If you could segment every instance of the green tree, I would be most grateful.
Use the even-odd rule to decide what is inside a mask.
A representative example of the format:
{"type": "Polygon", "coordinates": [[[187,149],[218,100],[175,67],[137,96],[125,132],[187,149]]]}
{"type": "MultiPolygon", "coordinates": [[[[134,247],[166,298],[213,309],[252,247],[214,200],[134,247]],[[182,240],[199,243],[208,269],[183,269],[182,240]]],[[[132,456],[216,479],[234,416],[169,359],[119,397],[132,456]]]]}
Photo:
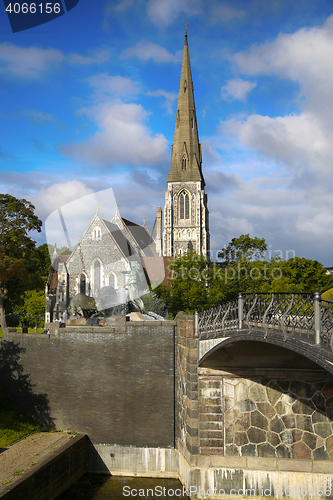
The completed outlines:
{"type": "Polygon", "coordinates": [[[25,327],[29,326],[37,328],[42,327],[44,323],[45,307],[45,295],[44,291],[29,290],[24,293],[24,302],[22,306],[16,311],[21,314],[20,325],[25,327]]]}
{"type": "Polygon", "coordinates": [[[211,281],[211,266],[208,258],[197,254],[192,250],[182,256],[174,259],[170,265],[172,276],[169,288],[161,285],[154,290],[155,294],[163,299],[171,315],[176,315],[180,310],[190,314],[196,310],[205,308],[209,303],[209,293],[211,281]]]}
{"type": "Polygon", "coordinates": [[[19,322],[19,319],[17,314],[18,310],[21,310],[24,303],[25,297],[24,293],[29,290],[42,291],[44,294],[45,286],[47,281],[51,263],[47,245],[43,244],[38,247],[34,247],[26,251],[24,254],[23,260],[24,272],[22,276],[18,275],[9,280],[8,287],[8,298],[6,302],[7,321],[10,326],[18,326],[19,322]]]}
{"type": "Polygon", "coordinates": [[[225,249],[227,253],[223,253],[225,261],[221,264],[210,262],[206,257],[198,256],[193,251],[173,260],[171,265],[172,277],[168,288],[160,286],[154,292],[163,299],[172,316],[181,310],[191,314],[196,310],[204,309],[223,302],[237,298],[239,292],[246,293],[280,293],[325,291],[333,287],[333,276],[326,275],[326,271],[318,261],[295,257],[285,261],[276,256],[268,261],[263,259],[267,246],[264,239],[256,238],[251,238],[247,235],[242,235],[238,238],[234,238],[225,249]]]}
{"type": "Polygon", "coordinates": [[[267,245],[264,238],[261,239],[256,237],[251,238],[249,234],[245,234],[247,235],[242,235],[237,238],[233,238],[226,248],[222,249],[218,254],[218,257],[224,259],[224,265],[227,266],[232,265],[237,262],[251,261],[263,259],[264,255],[267,250],[267,245]]]}
{"type": "Polygon", "coordinates": [[[333,286],[333,276],[327,274],[322,264],[315,260],[303,258],[295,257],[281,262],[281,270],[282,274],[280,284],[278,280],[272,280],[271,287],[271,291],[277,291],[277,287],[281,288],[281,283],[284,282],[284,291],[299,292],[312,292],[319,291],[324,292],[333,286]]]}
{"type": "Polygon", "coordinates": [[[35,207],[28,201],[24,199],[20,200],[8,194],[0,194],[0,323],[3,329],[7,326],[6,317],[5,299],[9,297],[10,284],[16,279],[28,279],[27,264],[26,260],[31,250],[35,248],[35,242],[28,235],[29,232],[35,230],[40,232],[42,223],[34,213],[35,207]]]}

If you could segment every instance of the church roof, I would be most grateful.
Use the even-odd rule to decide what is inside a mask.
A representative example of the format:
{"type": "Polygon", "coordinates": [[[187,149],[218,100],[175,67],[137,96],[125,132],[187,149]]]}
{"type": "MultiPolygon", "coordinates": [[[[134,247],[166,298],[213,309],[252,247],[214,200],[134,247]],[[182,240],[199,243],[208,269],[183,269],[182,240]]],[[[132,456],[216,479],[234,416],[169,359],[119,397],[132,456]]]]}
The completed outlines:
{"type": "Polygon", "coordinates": [[[56,291],[58,283],[58,271],[59,263],[62,262],[67,262],[70,256],[70,254],[59,254],[55,259],[51,266],[48,279],[49,293],[56,293],[56,291]]]}
{"type": "Polygon", "coordinates": [[[171,157],[171,166],[167,182],[201,181],[204,186],[204,179],[202,174],[201,165],[202,161],[201,156],[201,146],[199,142],[195,106],[193,84],[191,73],[187,34],[186,34],[185,39],[178,100],[174,140],[171,157]]]}
{"type": "Polygon", "coordinates": [[[103,221],[106,227],[112,235],[116,243],[124,255],[127,258],[135,254],[135,252],[130,243],[127,239],[123,234],[117,225],[113,223],[103,219],[103,221]]]}
{"type": "Polygon", "coordinates": [[[130,232],[142,250],[146,248],[150,245],[154,243],[154,241],[151,235],[147,229],[146,230],[145,226],[141,226],[128,220],[124,218],[122,218],[123,221],[130,232]]]}

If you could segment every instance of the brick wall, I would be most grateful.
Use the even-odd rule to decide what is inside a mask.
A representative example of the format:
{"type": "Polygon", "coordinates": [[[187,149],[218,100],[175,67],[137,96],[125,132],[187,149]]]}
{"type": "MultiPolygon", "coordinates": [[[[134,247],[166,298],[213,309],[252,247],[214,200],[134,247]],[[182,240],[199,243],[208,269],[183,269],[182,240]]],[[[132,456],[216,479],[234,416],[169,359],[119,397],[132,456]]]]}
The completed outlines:
{"type": "Polygon", "coordinates": [[[16,405],[24,407],[39,420],[56,428],[86,433],[94,444],[104,443],[148,447],[174,447],[175,437],[174,414],[175,401],[174,396],[174,321],[148,322],[128,323],[126,333],[103,333],[102,327],[99,333],[60,333],[59,338],[37,335],[9,334],[14,343],[1,342],[0,346],[6,366],[1,367],[6,376],[1,378],[0,383],[16,405]],[[23,369],[17,378],[12,375],[15,363],[18,370],[23,369]]]}

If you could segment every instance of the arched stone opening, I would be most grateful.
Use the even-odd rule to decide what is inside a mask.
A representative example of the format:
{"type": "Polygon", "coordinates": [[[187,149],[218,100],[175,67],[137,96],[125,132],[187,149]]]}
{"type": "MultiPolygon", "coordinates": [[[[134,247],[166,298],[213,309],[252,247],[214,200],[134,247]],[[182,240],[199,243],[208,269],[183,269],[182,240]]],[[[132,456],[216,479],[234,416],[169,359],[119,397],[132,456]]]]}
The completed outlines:
{"type": "Polygon", "coordinates": [[[301,354],[272,343],[242,340],[223,344],[212,349],[203,359],[198,370],[199,400],[199,419],[202,437],[198,442],[204,454],[210,454],[211,443],[203,438],[212,426],[220,430],[220,438],[214,441],[223,456],[245,456],[302,460],[333,460],[333,380],[331,374],[317,363],[301,354]]]}

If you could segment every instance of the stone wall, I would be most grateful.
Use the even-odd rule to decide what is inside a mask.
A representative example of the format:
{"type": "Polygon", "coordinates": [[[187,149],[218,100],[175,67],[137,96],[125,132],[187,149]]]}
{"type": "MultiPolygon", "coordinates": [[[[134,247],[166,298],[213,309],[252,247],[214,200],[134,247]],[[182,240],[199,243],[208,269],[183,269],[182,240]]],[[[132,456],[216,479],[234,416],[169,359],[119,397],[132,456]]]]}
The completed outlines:
{"type": "Polygon", "coordinates": [[[285,371],[275,372],[273,376],[267,371],[260,376],[236,377],[230,373],[219,374],[206,373],[212,370],[200,369],[199,380],[199,388],[200,454],[221,454],[227,456],[243,456],[311,460],[333,460],[333,384],[329,374],[308,371],[302,373],[307,379],[299,379],[299,373],[285,371]]]}
{"type": "Polygon", "coordinates": [[[30,335],[9,333],[9,341],[0,343],[2,358],[0,383],[15,405],[22,407],[47,426],[86,433],[94,444],[115,444],[128,446],[173,448],[175,444],[174,352],[175,326],[173,321],[153,322],[127,322],[126,333],[103,333],[102,326],[97,333],[84,333],[84,328],[74,333],[60,333],[59,338],[53,338],[46,335],[30,335]]]}
{"type": "Polygon", "coordinates": [[[212,351],[199,366],[199,340],[195,337],[193,317],[180,313],[177,317],[178,344],[177,349],[177,397],[179,408],[179,473],[182,483],[189,489],[191,498],[209,498],[214,494],[214,498],[223,498],[228,495],[280,498],[284,497],[314,499],[322,498],[324,493],[326,498],[333,498],[333,379],[329,373],[297,352],[265,342],[245,340],[213,347],[212,351]]]}
{"type": "Polygon", "coordinates": [[[199,453],[199,411],[198,388],[198,342],[194,337],[194,317],[181,312],[176,316],[177,326],[177,337],[178,341],[176,358],[177,366],[177,386],[176,390],[178,405],[178,426],[179,444],[182,449],[186,449],[188,457],[199,453]]]}
{"type": "Polygon", "coordinates": [[[0,485],[0,499],[7,500],[38,499],[39,500],[55,500],[74,484],[87,470],[87,435],[79,435],[74,437],[64,445],[50,453],[43,459],[35,465],[24,472],[8,483],[0,485]]]}

